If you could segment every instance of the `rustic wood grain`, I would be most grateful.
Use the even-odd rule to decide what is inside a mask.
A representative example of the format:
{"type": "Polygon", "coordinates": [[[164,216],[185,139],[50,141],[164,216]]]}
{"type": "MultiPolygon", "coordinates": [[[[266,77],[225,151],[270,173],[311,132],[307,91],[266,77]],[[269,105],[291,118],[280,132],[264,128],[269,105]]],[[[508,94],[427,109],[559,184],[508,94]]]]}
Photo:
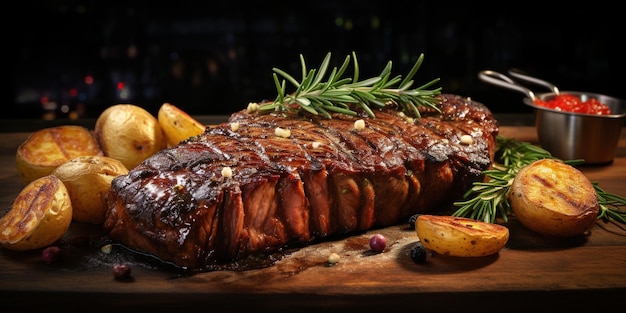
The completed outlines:
{"type": "MultiPolygon", "coordinates": [[[[512,219],[507,225],[510,229],[511,237],[506,247],[496,255],[480,258],[457,258],[429,255],[426,263],[416,264],[410,257],[410,252],[417,239],[414,231],[404,224],[375,230],[344,238],[338,238],[299,249],[288,250],[284,257],[269,267],[244,271],[227,270],[201,273],[185,273],[141,259],[129,258],[128,253],[118,247],[108,255],[88,245],[85,249],[68,254],[60,264],[45,264],[41,260],[39,251],[17,252],[0,249],[0,312],[14,312],[35,309],[53,312],[70,310],[109,311],[123,308],[128,310],[165,312],[201,309],[208,312],[268,312],[272,311],[307,312],[378,312],[397,309],[426,312],[493,312],[573,309],[577,311],[610,309],[623,304],[623,297],[626,293],[626,228],[621,225],[598,223],[587,237],[562,240],[552,240],[535,235],[512,219]],[[131,281],[120,282],[114,279],[110,268],[118,262],[133,262],[131,281]],[[369,237],[375,233],[385,234],[389,244],[384,253],[371,253],[368,246],[369,237]],[[334,266],[328,266],[326,260],[331,252],[339,253],[342,259],[334,266]]],[[[23,187],[15,167],[15,151],[30,133],[0,133],[0,205],[4,211],[23,187]]],[[[608,191],[626,196],[626,132],[623,131],[614,162],[610,165],[581,167],[581,171],[608,191]]],[[[527,126],[502,126],[501,135],[536,143],[534,128],[527,126]]],[[[101,238],[97,226],[73,224],[65,239],[69,241],[89,233],[94,238],[101,238]]]]}

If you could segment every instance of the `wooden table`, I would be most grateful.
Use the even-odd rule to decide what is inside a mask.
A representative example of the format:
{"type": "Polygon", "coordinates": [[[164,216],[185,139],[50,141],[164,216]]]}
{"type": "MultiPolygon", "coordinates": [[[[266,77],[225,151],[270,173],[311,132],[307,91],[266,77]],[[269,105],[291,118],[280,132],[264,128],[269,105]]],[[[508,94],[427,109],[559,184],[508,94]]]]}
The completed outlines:
{"type": "MultiPolygon", "coordinates": [[[[320,243],[292,252],[270,267],[245,271],[219,271],[186,275],[168,269],[146,266],[154,263],[138,261],[132,268],[132,282],[115,281],[110,270],[113,264],[127,260],[128,253],[117,250],[108,255],[98,250],[77,253],[64,258],[60,264],[44,264],[38,251],[16,253],[0,248],[0,312],[36,309],[50,311],[77,309],[89,311],[109,311],[121,308],[145,312],[197,310],[212,312],[254,311],[259,312],[360,312],[402,310],[397,312],[493,312],[572,309],[597,311],[624,305],[626,293],[626,227],[622,225],[596,223],[589,237],[560,241],[551,240],[532,234],[513,219],[508,224],[511,236],[506,248],[496,255],[482,258],[455,258],[433,255],[423,264],[416,264],[410,257],[410,251],[417,239],[415,233],[405,224],[320,243]],[[368,251],[368,239],[375,232],[383,233],[390,240],[385,253],[375,254],[368,251]],[[342,258],[336,266],[328,267],[325,262],[331,252],[338,252],[342,258]]],[[[23,186],[15,169],[15,153],[17,146],[27,138],[28,132],[13,133],[0,133],[0,205],[6,209],[23,186]]],[[[609,165],[580,168],[592,181],[596,181],[609,192],[626,196],[626,131],[623,131],[614,162],[609,165]]],[[[502,126],[501,135],[535,143],[537,138],[532,126],[502,126]]],[[[69,233],[79,233],[91,228],[73,223],[69,233]]]]}

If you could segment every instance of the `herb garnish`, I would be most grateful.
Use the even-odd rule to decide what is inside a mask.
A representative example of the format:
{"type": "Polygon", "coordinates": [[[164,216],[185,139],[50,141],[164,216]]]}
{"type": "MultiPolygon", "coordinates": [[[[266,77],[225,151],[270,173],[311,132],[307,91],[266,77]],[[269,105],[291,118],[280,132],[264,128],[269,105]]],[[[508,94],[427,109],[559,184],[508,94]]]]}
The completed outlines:
{"type": "Polygon", "coordinates": [[[421,54],[409,73],[403,80],[401,76],[391,77],[392,64],[390,60],[378,76],[359,81],[359,67],[355,53],[353,51],[352,56],[354,67],[354,78],[342,77],[350,62],[350,56],[348,55],[339,69],[334,68],[326,78],[330,61],[331,53],[327,54],[318,70],[314,69],[308,70],[303,56],[300,55],[302,74],[302,80],[299,82],[289,74],[277,68],[273,69],[273,75],[278,94],[276,99],[272,102],[259,107],[260,113],[294,111],[298,112],[302,110],[314,115],[322,115],[327,118],[331,118],[330,111],[355,116],[356,112],[351,109],[355,105],[362,107],[370,117],[375,117],[372,107],[380,108],[390,103],[399,105],[404,113],[410,116],[420,117],[417,106],[427,106],[439,111],[437,96],[441,93],[441,88],[427,89],[439,81],[439,77],[417,88],[410,89],[414,83],[413,78],[423,61],[425,55],[421,54]],[[286,94],[286,83],[286,79],[298,89],[291,94],[286,94]],[[283,80],[279,81],[278,75],[283,76],[283,80]]]}
{"type": "Polygon", "coordinates": [[[619,208],[626,206],[626,197],[606,192],[601,188],[597,182],[592,182],[597,194],[600,210],[597,218],[602,220],[606,222],[613,220],[617,221],[621,223],[626,224],[626,210],[619,208]]]}
{"type": "MultiPolygon", "coordinates": [[[[486,181],[477,181],[462,197],[467,200],[455,202],[452,204],[459,207],[452,215],[462,217],[467,217],[485,222],[494,223],[498,215],[502,218],[504,222],[508,222],[508,216],[511,212],[508,196],[515,176],[520,169],[540,159],[550,158],[555,159],[548,151],[529,143],[497,136],[496,155],[496,161],[491,169],[482,172],[486,177],[486,181]]],[[[606,222],[615,221],[626,224],[626,210],[621,207],[626,206],[626,198],[621,196],[609,193],[600,188],[597,182],[592,182],[597,195],[600,210],[597,218],[606,222]]],[[[583,160],[565,160],[564,162],[571,165],[580,164],[583,160]]]]}

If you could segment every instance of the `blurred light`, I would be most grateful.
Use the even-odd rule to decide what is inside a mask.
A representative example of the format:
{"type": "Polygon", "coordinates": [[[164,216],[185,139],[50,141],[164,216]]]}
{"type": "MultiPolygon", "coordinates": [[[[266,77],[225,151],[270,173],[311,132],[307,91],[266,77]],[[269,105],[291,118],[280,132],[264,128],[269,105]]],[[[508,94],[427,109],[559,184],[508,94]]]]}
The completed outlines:
{"type": "Polygon", "coordinates": [[[32,103],[37,102],[41,103],[42,96],[44,92],[38,89],[34,88],[30,88],[22,87],[17,91],[16,96],[16,100],[15,98],[16,103],[32,103]]]}
{"type": "Polygon", "coordinates": [[[236,49],[232,49],[232,48],[228,50],[228,58],[231,60],[236,60],[237,58],[237,53],[236,49]]]}
{"type": "Polygon", "coordinates": [[[44,105],[48,103],[49,102],[49,98],[46,96],[42,96],[40,99],[40,103],[44,105]]]}
{"type": "Polygon", "coordinates": [[[78,90],[75,88],[70,88],[69,93],[70,96],[72,97],[76,97],[78,94],[78,90]]]}
{"type": "Polygon", "coordinates": [[[135,58],[137,56],[138,52],[137,46],[133,44],[131,44],[127,49],[127,54],[128,58],[135,58]]]}
{"type": "Polygon", "coordinates": [[[61,106],[61,112],[64,113],[68,113],[70,109],[68,105],[66,104],[65,104],[61,106]]]}
{"type": "Polygon", "coordinates": [[[94,83],[94,79],[92,75],[86,75],[84,79],[84,83],[88,85],[92,85],[94,83]]]}
{"type": "Polygon", "coordinates": [[[125,86],[126,85],[122,82],[118,82],[117,85],[117,89],[119,90],[123,90],[125,86]]]}
{"type": "Polygon", "coordinates": [[[42,116],[42,119],[45,120],[54,120],[56,116],[55,112],[53,111],[47,111],[49,112],[45,112],[42,116]]]}
{"type": "Polygon", "coordinates": [[[47,101],[44,103],[42,103],[42,108],[46,111],[55,111],[57,108],[57,103],[53,101],[47,101]]]}
{"type": "Polygon", "coordinates": [[[75,109],[73,112],[75,112],[77,115],[79,117],[84,115],[86,110],[86,106],[85,103],[81,102],[80,102],[76,104],[75,109]]]}
{"type": "Polygon", "coordinates": [[[128,87],[124,87],[120,89],[119,90],[119,99],[124,100],[125,100],[129,99],[130,95],[130,91],[128,87]]]}
{"type": "Polygon", "coordinates": [[[380,18],[377,16],[376,16],[372,18],[371,22],[371,26],[373,30],[376,30],[380,28],[380,18]]]}
{"type": "Polygon", "coordinates": [[[343,18],[339,17],[336,17],[335,20],[335,25],[339,27],[341,27],[343,24],[344,23],[343,18]]]}
{"type": "Polygon", "coordinates": [[[353,28],[353,24],[351,19],[348,19],[345,23],[344,27],[347,31],[351,31],[353,28]]]}

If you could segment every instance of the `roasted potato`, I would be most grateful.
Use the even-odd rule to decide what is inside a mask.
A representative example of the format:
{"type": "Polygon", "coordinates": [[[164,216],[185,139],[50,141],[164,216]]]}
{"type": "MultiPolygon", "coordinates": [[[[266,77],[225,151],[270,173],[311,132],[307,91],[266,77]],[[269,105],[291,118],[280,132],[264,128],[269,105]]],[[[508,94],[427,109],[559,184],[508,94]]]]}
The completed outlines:
{"type": "Polygon", "coordinates": [[[461,257],[477,257],[490,255],[498,252],[507,244],[509,237],[509,232],[508,228],[502,225],[489,223],[462,217],[427,215],[419,215],[415,223],[415,228],[418,237],[424,248],[435,252],[442,255],[447,255],[461,257]]]}
{"type": "Polygon", "coordinates": [[[105,156],[81,156],[68,161],[56,168],[51,174],[62,180],[68,191],[72,202],[73,210],[73,220],[75,221],[96,224],[100,224],[104,222],[106,207],[106,201],[105,196],[109,192],[112,179],[123,174],[127,174],[128,170],[121,161],[105,156]]]}
{"type": "Polygon", "coordinates": [[[86,128],[80,126],[68,125],[60,126],[42,129],[32,133],[18,148],[16,154],[16,163],[18,172],[24,184],[27,184],[38,178],[48,175],[58,166],[67,161],[78,156],[89,155],[103,155],[103,153],[91,132],[86,128]]]}
{"type": "Polygon", "coordinates": [[[554,159],[543,159],[534,162],[518,171],[514,179],[509,196],[509,202],[516,218],[526,227],[540,234],[555,237],[568,237],[582,234],[589,230],[595,223],[599,210],[598,200],[594,187],[587,177],[575,167],[554,159]]]}
{"type": "Polygon", "coordinates": [[[169,103],[163,103],[158,112],[157,119],[167,139],[167,143],[169,147],[176,145],[182,141],[189,138],[203,133],[205,129],[205,125],[204,125],[193,118],[184,111],[169,103]]]}
{"type": "Polygon", "coordinates": [[[10,210],[0,220],[0,246],[11,250],[22,251],[43,248],[59,240],[67,232],[72,220],[72,204],[68,191],[62,181],[55,176],[49,175],[34,180],[23,188],[14,201],[10,210]]]}
{"type": "Polygon", "coordinates": [[[146,110],[136,105],[130,104],[118,104],[109,107],[102,112],[96,121],[94,133],[96,139],[105,156],[120,160],[128,169],[132,169],[148,157],[167,146],[166,139],[156,117],[146,110]]]}

